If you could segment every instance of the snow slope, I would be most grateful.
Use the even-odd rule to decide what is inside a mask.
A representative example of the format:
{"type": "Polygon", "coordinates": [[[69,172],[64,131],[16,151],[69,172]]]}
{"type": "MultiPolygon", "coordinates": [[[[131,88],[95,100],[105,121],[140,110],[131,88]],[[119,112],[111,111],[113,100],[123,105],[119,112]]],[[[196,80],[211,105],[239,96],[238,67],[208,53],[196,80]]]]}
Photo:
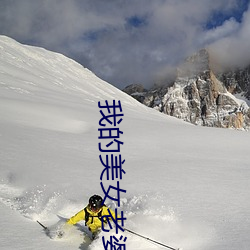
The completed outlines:
{"type": "MultiPolygon", "coordinates": [[[[95,193],[103,194],[100,184],[100,175],[103,168],[99,160],[98,133],[100,115],[97,101],[112,100],[120,100],[123,108],[124,118],[119,128],[123,131],[122,157],[126,159],[124,166],[126,173],[120,183],[127,193],[122,195],[122,204],[119,210],[124,212],[127,218],[126,227],[138,233],[173,247],[180,247],[186,250],[209,250],[216,249],[225,250],[250,250],[250,200],[250,183],[249,150],[250,136],[248,132],[199,127],[188,124],[145,107],[114,87],[98,78],[91,72],[75,62],[61,55],[39,48],[22,45],[7,37],[0,36],[0,200],[1,223],[0,249],[87,249],[91,250],[104,249],[100,239],[91,244],[83,234],[81,227],[71,227],[63,239],[51,239],[44,234],[41,227],[36,223],[37,219],[52,227],[59,221],[58,215],[68,218],[84,207],[87,203],[89,196],[95,193]]],[[[163,249],[162,247],[125,232],[127,238],[127,249],[163,249]]],[[[115,208],[115,203],[107,202],[110,207],[115,208]]]]}

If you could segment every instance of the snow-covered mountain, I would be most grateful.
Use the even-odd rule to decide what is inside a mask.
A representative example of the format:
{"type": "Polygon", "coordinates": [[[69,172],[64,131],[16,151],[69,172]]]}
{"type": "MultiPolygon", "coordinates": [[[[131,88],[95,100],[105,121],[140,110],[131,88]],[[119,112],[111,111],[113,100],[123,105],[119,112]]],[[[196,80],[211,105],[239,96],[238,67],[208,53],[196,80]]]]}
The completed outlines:
{"type": "MultiPolygon", "coordinates": [[[[122,157],[126,160],[123,167],[126,172],[120,182],[121,188],[126,189],[126,193],[121,195],[121,206],[118,210],[123,211],[127,219],[125,227],[145,236],[173,247],[180,247],[186,250],[233,250],[237,249],[248,250],[250,245],[249,232],[250,204],[249,197],[250,193],[249,148],[250,134],[241,131],[217,129],[195,126],[142,105],[131,97],[98,78],[91,72],[70,59],[58,54],[39,48],[22,45],[8,37],[0,36],[0,204],[1,220],[0,249],[8,250],[19,249],[68,249],[96,250],[104,249],[101,238],[90,244],[89,240],[83,236],[84,223],[74,227],[65,232],[65,238],[50,240],[36,222],[37,218],[52,229],[59,220],[58,215],[67,218],[79,211],[87,204],[89,196],[95,193],[103,194],[100,184],[100,177],[103,167],[99,159],[98,138],[99,121],[101,117],[98,102],[121,100],[124,116],[119,128],[123,131],[121,149],[122,157]]],[[[163,249],[162,247],[125,231],[127,249],[163,249]]],[[[107,200],[107,205],[113,208],[117,207],[117,203],[107,200]]],[[[100,237],[110,234],[102,232],[100,237]]]]}
{"type": "Polygon", "coordinates": [[[177,76],[174,82],[171,86],[157,86],[148,91],[139,89],[132,85],[124,89],[125,92],[131,95],[147,106],[152,107],[164,113],[181,119],[194,124],[212,127],[234,128],[241,129],[249,129],[250,125],[250,109],[247,103],[250,103],[248,99],[250,86],[249,75],[249,68],[241,70],[229,71],[222,73],[216,71],[213,67],[208,50],[204,49],[188,58],[177,70],[177,76]]]}

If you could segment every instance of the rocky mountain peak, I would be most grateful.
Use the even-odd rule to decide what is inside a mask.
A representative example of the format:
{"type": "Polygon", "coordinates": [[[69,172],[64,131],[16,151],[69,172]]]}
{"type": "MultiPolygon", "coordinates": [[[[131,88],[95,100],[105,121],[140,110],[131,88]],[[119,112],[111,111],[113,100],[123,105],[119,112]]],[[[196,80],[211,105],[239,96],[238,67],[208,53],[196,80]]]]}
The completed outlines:
{"type": "Polygon", "coordinates": [[[232,94],[236,93],[249,93],[244,88],[249,86],[250,75],[249,71],[243,70],[241,73],[229,72],[221,74],[215,74],[211,66],[210,56],[208,50],[203,49],[189,57],[178,67],[175,81],[169,86],[154,87],[148,91],[129,93],[138,100],[148,106],[156,109],[168,115],[171,115],[197,125],[216,127],[243,129],[250,129],[250,111],[249,107],[245,101],[237,98],[232,94]]]}
{"type": "Polygon", "coordinates": [[[206,72],[210,70],[210,66],[209,53],[206,49],[201,49],[201,50],[189,57],[178,67],[177,72],[177,77],[193,77],[197,75],[201,75],[206,73],[206,72]]]}

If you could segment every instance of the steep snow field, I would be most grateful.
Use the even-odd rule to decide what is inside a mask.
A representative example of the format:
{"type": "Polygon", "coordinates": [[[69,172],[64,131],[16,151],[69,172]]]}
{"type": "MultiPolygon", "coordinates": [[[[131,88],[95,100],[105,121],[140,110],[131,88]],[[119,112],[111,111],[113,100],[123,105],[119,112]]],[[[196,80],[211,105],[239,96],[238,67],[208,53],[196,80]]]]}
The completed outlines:
{"type": "MultiPolygon", "coordinates": [[[[91,244],[87,237],[83,237],[83,229],[77,226],[70,228],[62,239],[51,239],[45,235],[37,220],[52,228],[63,222],[57,215],[67,218],[79,211],[87,204],[89,196],[95,193],[103,195],[100,183],[100,175],[103,168],[99,159],[98,140],[99,121],[101,117],[98,106],[98,101],[121,100],[124,118],[119,127],[124,133],[121,138],[124,143],[121,147],[122,156],[126,161],[123,166],[126,173],[119,185],[128,192],[122,195],[122,204],[118,211],[124,211],[127,220],[124,224],[127,228],[152,239],[173,247],[180,247],[184,250],[250,250],[250,159],[249,152],[250,136],[249,132],[201,127],[197,127],[157,112],[142,105],[122,92],[97,77],[91,72],[75,62],[61,55],[39,48],[22,45],[7,37],[0,36],[0,202],[1,221],[0,249],[68,249],[96,250],[104,249],[101,238],[91,244]]],[[[127,239],[126,248],[133,250],[165,249],[140,237],[125,232],[127,239]]],[[[115,209],[115,203],[108,201],[107,205],[115,209]]]]}

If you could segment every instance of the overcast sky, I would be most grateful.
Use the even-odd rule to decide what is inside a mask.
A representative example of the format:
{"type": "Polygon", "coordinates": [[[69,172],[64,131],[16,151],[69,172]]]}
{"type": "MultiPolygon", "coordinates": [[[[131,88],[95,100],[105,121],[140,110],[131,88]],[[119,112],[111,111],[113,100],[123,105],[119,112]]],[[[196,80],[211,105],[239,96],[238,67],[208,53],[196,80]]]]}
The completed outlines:
{"type": "Polygon", "coordinates": [[[165,78],[168,71],[175,66],[182,60],[199,49],[210,46],[223,63],[250,63],[250,15],[249,0],[0,0],[0,34],[9,36],[22,43],[39,46],[65,54],[79,62],[103,79],[120,88],[132,83],[142,83],[147,87],[153,83],[165,78]]]}

